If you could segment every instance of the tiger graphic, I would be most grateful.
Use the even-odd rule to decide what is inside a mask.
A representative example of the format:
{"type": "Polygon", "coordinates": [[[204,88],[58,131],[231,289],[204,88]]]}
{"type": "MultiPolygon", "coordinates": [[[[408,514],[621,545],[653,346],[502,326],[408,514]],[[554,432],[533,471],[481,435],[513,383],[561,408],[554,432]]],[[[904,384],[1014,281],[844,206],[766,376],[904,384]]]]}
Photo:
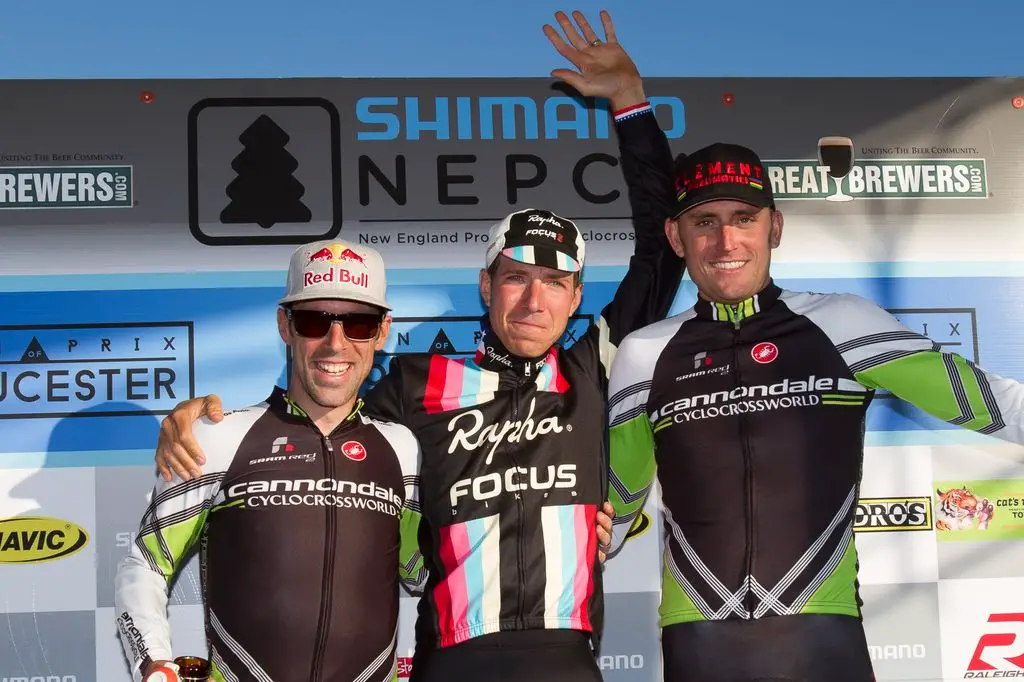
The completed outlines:
{"type": "Polygon", "coordinates": [[[944,492],[937,489],[936,520],[935,526],[937,530],[944,530],[949,531],[971,529],[977,521],[977,529],[986,530],[994,514],[994,506],[987,498],[980,498],[965,487],[951,488],[944,492]]]}

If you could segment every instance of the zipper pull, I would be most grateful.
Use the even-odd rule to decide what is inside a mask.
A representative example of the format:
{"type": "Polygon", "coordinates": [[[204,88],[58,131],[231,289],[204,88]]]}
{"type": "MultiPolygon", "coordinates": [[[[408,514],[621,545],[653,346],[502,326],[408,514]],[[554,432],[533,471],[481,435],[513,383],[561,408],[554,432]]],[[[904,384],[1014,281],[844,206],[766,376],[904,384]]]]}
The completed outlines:
{"type": "Polygon", "coordinates": [[[732,315],[731,315],[735,330],[740,330],[740,318],[737,305],[731,305],[732,315]]]}
{"type": "Polygon", "coordinates": [[[329,437],[325,436],[322,436],[323,440],[326,450],[333,452],[333,447],[329,437]]]}
{"type": "Polygon", "coordinates": [[[531,374],[531,362],[526,362],[524,366],[525,368],[525,376],[529,377],[531,374]]]}

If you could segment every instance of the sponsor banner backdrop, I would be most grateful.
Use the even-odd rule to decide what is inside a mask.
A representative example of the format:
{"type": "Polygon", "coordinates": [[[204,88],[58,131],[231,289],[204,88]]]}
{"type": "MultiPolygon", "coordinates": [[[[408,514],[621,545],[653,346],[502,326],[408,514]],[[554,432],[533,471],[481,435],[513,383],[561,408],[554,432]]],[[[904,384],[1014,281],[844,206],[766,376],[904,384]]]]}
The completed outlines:
{"type": "MultiPolygon", "coordinates": [[[[321,238],[380,249],[387,266],[395,323],[367,384],[379,381],[392,354],[427,352],[468,357],[479,339],[479,278],[490,226],[514,208],[545,207],[577,220],[588,243],[583,303],[562,341],[571,346],[614,294],[635,243],[608,104],[584,99],[544,79],[289,79],[231,80],[4,82],[0,96],[19,103],[0,118],[0,429],[0,597],[11,628],[0,637],[0,679],[127,682],[129,675],[114,624],[113,577],[135,534],[155,479],[153,452],[161,418],[183,399],[216,392],[230,408],[255,403],[287,379],[288,361],[274,321],[289,256],[296,245],[321,238]]],[[[1024,380],[1024,229],[1024,78],[991,79],[653,79],[645,85],[675,154],[726,139],[758,150],[786,221],[784,239],[773,255],[773,276],[788,289],[855,293],[880,303],[906,325],[996,374],[1024,380]]],[[[867,414],[863,479],[854,522],[867,635],[878,681],[1024,676],[1022,604],[1011,603],[1024,577],[1024,449],[953,427],[879,391],[867,414]]],[[[657,606],[664,531],[655,490],[627,545],[606,567],[607,623],[599,665],[608,681],[651,682],[661,678],[657,606]]],[[[205,653],[199,563],[193,556],[171,587],[169,610],[176,653],[205,653]]],[[[416,599],[402,598],[398,647],[400,678],[409,673],[416,599]]],[[[672,312],[691,306],[696,290],[687,279],[672,312]]]]}

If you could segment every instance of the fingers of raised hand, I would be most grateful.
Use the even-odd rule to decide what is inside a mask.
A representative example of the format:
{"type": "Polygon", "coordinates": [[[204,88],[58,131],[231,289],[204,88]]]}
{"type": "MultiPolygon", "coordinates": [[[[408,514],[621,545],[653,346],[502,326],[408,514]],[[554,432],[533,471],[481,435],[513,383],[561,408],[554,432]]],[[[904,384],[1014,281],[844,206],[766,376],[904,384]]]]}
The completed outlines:
{"type": "Polygon", "coordinates": [[[556,20],[559,24],[569,41],[576,49],[581,50],[587,46],[589,41],[585,40],[580,34],[570,18],[564,12],[558,11],[555,15],[556,20]]]}
{"type": "Polygon", "coordinates": [[[584,38],[589,45],[599,44],[601,41],[583,14],[578,11],[574,11],[573,17],[581,30],[584,38]]]}
{"type": "Polygon", "coordinates": [[[605,10],[601,10],[600,17],[604,31],[605,31],[606,41],[609,43],[617,43],[617,39],[612,21],[609,13],[605,10]]]}

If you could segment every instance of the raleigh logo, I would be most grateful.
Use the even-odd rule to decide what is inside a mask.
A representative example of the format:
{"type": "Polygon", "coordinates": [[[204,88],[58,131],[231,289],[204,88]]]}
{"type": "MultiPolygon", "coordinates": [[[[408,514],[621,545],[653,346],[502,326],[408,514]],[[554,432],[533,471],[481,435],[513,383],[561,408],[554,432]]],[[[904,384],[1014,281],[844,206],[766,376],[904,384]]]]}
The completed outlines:
{"type": "Polygon", "coordinates": [[[985,678],[1024,677],[1024,613],[992,613],[988,618],[988,622],[1000,624],[987,627],[987,632],[980,637],[964,674],[964,678],[985,678]]]}
{"type": "Polygon", "coordinates": [[[535,397],[530,403],[526,420],[506,421],[502,424],[494,424],[484,427],[484,416],[480,410],[473,409],[453,417],[448,426],[449,433],[453,432],[457,422],[468,416],[474,422],[468,430],[462,428],[455,432],[448,450],[448,454],[453,454],[458,446],[471,453],[488,443],[491,444],[485,463],[490,465],[495,451],[502,442],[515,443],[523,439],[530,442],[539,436],[549,433],[560,433],[564,430],[571,433],[572,427],[570,423],[562,427],[557,416],[547,417],[535,423],[532,418],[535,408],[535,397]]]}
{"type": "Polygon", "coordinates": [[[0,519],[0,564],[18,564],[39,563],[64,558],[80,551],[88,543],[88,535],[84,529],[70,522],[55,518],[26,516],[0,519]]]}
{"type": "Polygon", "coordinates": [[[526,490],[571,489],[576,486],[576,464],[561,464],[544,467],[511,467],[502,472],[495,472],[473,478],[462,479],[453,484],[450,490],[451,507],[456,507],[460,498],[470,493],[475,501],[485,501],[498,496],[503,492],[518,492],[526,490]],[[540,472],[546,470],[545,480],[540,480],[540,472]]]}

